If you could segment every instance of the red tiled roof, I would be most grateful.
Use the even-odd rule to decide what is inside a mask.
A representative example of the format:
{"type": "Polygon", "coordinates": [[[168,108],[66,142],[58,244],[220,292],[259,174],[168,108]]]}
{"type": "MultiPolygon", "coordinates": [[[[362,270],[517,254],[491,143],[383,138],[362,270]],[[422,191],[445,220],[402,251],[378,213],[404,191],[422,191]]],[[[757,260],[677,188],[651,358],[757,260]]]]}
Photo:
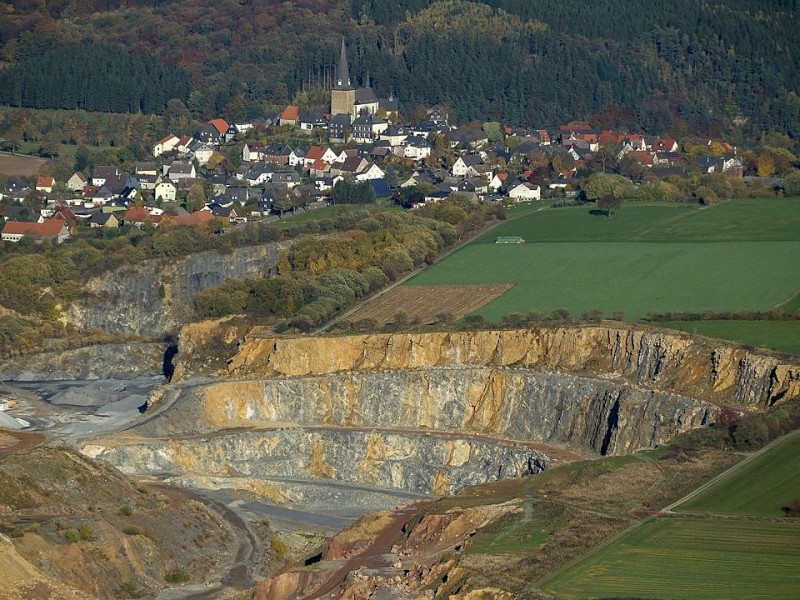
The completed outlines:
{"type": "Polygon", "coordinates": [[[32,235],[47,237],[54,237],[60,234],[64,226],[64,222],[60,220],[47,220],[42,223],[22,222],[12,221],[6,222],[3,233],[11,234],[32,235]]]}
{"type": "Polygon", "coordinates": [[[281,119],[290,120],[298,120],[300,117],[300,110],[298,105],[293,105],[289,104],[283,111],[280,116],[281,119]]]}
{"type": "Polygon", "coordinates": [[[210,211],[204,210],[200,210],[188,215],[183,215],[172,217],[168,217],[174,222],[176,226],[188,226],[199,225],[210,221],[215,217],[210,211]]]}
{"type": "Polygon", "coordinates": [[[213,119],[208,122],[221,134],[226,133],[229,127],[228,123],[224,120],[220,118],[216,119],[213,119]]]}
{"type": "Polygon", "coordinates": [[[123,221],[133,223],[137,223],[149,221],[152,222],[157,222],[161,220],[154,218],[145,207],[139,206],[133,206],[126,211],[123,218],[123,221]]]}
{"type": "Polygon", "coordinates": [[[312,165],[312,169],[319,171],[325,171],[329,169],[330,165],[325,161],[321,159],[316,159],[312,165]]]}
{"type": "Polygon", "coordinates": [[[41,176],[37,178],[36,187],[51,187],[54,183],[54,177],[41,176]]]}
{"type": "Polygon", "coordinates": [[[653,155],[646,151],[632,151],[627,153],[627,155],[631,156],[636,162],[642,165],[653,165],[653,155]]]}
{"type": "Polygon", "coordinates": [[[161,145],[167,142],[176,137],[175,135],[171,134],[170,134],[158,141],[156,145],[161,145]]]}
{"type": "Polygon", "coordinates": [[[321,159],[325,152],[329,149],[325,146],[312,146],[308,151],[304,157],[308,160],[314,160],[321,159]]]}

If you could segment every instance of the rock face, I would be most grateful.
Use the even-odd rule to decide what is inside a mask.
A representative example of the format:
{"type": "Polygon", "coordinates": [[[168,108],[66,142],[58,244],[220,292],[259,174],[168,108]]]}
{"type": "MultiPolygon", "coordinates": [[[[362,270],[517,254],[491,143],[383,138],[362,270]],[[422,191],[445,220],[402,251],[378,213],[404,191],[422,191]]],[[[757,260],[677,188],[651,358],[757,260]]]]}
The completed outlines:
{"type": "Polygon", "coordinates": [[[151,260],[91,279],[83,288],[91,295],[71,304],[66,311],[68,322],[82,329],[96,328],[110,332],[155,337],[177,332],[181,325],[189,321],[192,313],[191,297],[206,289],[219,285],[229,278],[247,278],[266,274],[277,264],[278,254],[284,244],[277,243],[258,246],[239,248],[226,255],[215,251],[197,253],[172,263],[151,260]]]}
{"type": "MultiPolygon", "coordinates": [[[[235,352],[227,363],[227,374],[216,380],[191,380],[166,388],[150,409],[156,413],[118,439],[99,440],[84,450],[132,473],[171,474],[183,481],[219,486],[224,478],[267,490],[274,501],[281,483],[324,482],[417,494],[447,494],[477,483],[536,472],[569,453],[621,455],[663,443],[679,433],[714,421],[720,403],[755,411],[800,394],[800,368],[769,356],[717,345],[685,335],[622,328],[586,327],[510,331],[406,333],[332,337],[274,337],[253,329],[233,350],[236,325],[227,322],[185,328],[179,339],[192,366],[183,367],[179,356],[176,375],[196,374],[203,347],[226,348],[235,352]],[[212,332],[224,333],[224,345],[214,344],[212,332]]],[[[282,495],[288,503],[302,498],[295,491],[282,495]]]]}
{"type": "Polygon", "coordinates": [[[59,352],[50,352],[10,359],[0,364],[0,379],[6,380],[29,381],[82,380],[107,379],[125,380],[142,377],[162,376],[164,368],[164,357],[167,350],[167,343],[146,343],[124,342],[90,346],[59,352]]]}
{"type": "Polygon", "coordinates": [[[423,369],[446,366],[501,367],[559,371],[622,379],[651,389],[669,391],[718,403],[731,403],[753,408],[768,407],[780,400],[800,395],[800,365],[786,364],[772,356],[750,352],[740,348],[720,346],[684,334],[595,326],[531,330],[376,334],[359,336],[282,338],[254,335],[247,338],[230,362],[230,374],[236,376],[263,375],[269,377],[328,375],[341,372],[423,369]]]}

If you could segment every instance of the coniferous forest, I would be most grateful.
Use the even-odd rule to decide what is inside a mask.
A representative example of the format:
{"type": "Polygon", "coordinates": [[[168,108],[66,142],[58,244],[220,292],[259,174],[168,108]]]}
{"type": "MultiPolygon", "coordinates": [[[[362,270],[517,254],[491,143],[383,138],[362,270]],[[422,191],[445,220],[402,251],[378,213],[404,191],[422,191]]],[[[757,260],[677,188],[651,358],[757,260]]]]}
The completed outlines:
{"type": "Polygon", "coordinates": [[[485,0],[477,3],[460,0],[296,0],[290,3],[267,0],[144,0],[35,3],[16,0],[0,6],[0,103],[33,107],[82,108],[120,112],[163,112],[167,100],[178,97],[193,116],[243,118],[271,114],[289,102],[324,109],[335,72],[340,37],[347,39],[351,72],[359,84],[369,79],[379,96],[396,95],[406,112],[424,104],[448,106],[457,121],[484,120],[549,127],[572,118],[590,118],[599,126],[621,126],[654,132],[755,135],[771,130],[797,137],[800,132],[800,59],[800,12],[797,0],[720,0],[714,3],[691,0],[623,1],[485,0]]]}

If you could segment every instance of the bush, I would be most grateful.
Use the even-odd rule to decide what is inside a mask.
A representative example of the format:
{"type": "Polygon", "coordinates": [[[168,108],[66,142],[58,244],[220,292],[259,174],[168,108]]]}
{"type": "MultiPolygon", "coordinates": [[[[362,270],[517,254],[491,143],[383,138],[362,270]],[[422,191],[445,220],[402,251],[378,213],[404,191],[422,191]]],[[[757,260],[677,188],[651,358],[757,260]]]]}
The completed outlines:
{"type": "Polygon", "coordinates": [[[121,516],[129,517],[133,515],[133,510],[131,506],[127,504],[123,505],[122,505],[118,511],[118,514],[121,516]]]}
{"type": "Polygon", "coordinates": [[[164,579],[166,583],[173,584],[178,584],[188,582],[189,578],[188,574],[184,571],[180,570],[176,570],[170,572],[165,575],[164,579]]]}
{"type": "Polygon", "coordinates": [[[135,525],[129,525],[122,530],[125,535],[131,536],[135,536],[142,535],[142,531],[140,527],[135,525]]]}
{"type": "Polygon", "coordinates": [[[278,538],[274,538],[271,542],[270,546],[272,550],[273,556],[276,560],[281,562],[285,561],[287,553],[287,546],[283,541],[278,538]]]}

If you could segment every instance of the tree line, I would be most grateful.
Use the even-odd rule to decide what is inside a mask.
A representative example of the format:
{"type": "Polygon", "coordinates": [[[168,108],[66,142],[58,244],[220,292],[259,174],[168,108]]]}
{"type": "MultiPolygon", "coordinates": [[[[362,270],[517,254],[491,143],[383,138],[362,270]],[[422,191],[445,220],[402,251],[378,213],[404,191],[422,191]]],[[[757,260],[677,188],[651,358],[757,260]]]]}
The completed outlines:
{"type": "MultiPolygon", "coordinates": [[[[93,93],[84,101],[102,103],[109,110],[163,111],[167,99],[177,97],[195,119],[221,115],[234,119],[275,114],[292,100],[313,108],[327,108],[329,87],[334,79],[340,38],[346,36],[353,79],[363,84],[367,75],[379,96],[395,95],[408,112],[416,105],[447,105],[459,122],[477,119],[550,127],[572,118],[590,117],[601,127],[621,126],[683,137],[688,131],[743,140],[770,129],[796,137],[800,134],[800,98],[797,80],[800,27],[795,1],[769,0],[758,5],[740,0],[700,3],[690,0],[657,0],[643,4],[613,0],[601,3],[584,0],[558,4],[545,0],[485,0],[481,2],[405,0],[390,3],[373,0],[305,0],[271,4],[269,11],[254,10],[250,2],[177,1],[128,3],[126,10],[87,11],[54,9],[50,15],[27,13],[22,7],[0,25],[0,60],[7,60],[16,82],[9,102],[39,102],[51,95],[35,61],[45,55],[67,66],[74,48],[111,46],[129,49],[134,73],[155,74],[161,86],[173,79],[177,89],[142,89],[125,76],[121,92],[93,93]],[[23,76],[16,66],[24,64],[31,74],[23,76]],[[138,34],[132,37],[130,22],[135,22],[138,34]],[[164,79],[158,65],[169,65],[164,79]]],[[[103,64],[117,82],[120,61],[97,53],[86,65],[103,64]]],[[[56,102],[80,106],[79,91],[64,78],[65,96],[56,102]]]]}

